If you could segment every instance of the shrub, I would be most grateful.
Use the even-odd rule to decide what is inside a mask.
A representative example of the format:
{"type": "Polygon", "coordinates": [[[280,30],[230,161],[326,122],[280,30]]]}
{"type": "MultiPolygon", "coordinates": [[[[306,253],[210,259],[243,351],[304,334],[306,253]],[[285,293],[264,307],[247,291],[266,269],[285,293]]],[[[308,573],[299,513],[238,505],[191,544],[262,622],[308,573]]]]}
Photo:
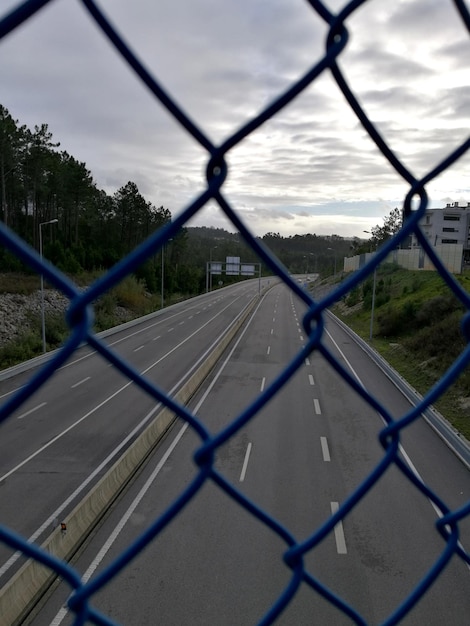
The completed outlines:
{"type": "Polygon", "coordinates": [[[416,314],[416,321],[420,326],[438,323],[450,315],[455,311],[464,311],[463,306],[453,294],[446,295],[441,295],[433,297],[422,304],[419,310],[416,314]]]}
{"type": "Polygon", "coordinates": [[[386,337],[395,336],[402,334],[407,334],[414,326],[416,311],[416,304],[411,301],[407,301],[399,307],[389,307],[382,311],[380,313],[377,318],[378,322],[378,333],[386,337]]]}
{"type": "Polygon", "coordinates": [[[357,304],[360,300],[360,292],[358,286],[355,286],[349,293],[345,299],[345,304],[349,307],[351,307],[357,304]]]}

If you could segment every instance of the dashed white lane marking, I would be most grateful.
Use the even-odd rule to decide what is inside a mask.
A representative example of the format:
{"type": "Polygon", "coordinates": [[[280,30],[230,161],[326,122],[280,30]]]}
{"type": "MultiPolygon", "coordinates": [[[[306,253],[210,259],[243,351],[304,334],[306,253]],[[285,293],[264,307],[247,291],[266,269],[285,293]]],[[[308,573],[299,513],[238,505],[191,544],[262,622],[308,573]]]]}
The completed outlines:
{"type": "Polygon", "coordinates": [[[161,338],[161,335],[156,336],[154,339],[153,337],[153,341],[155,341],[161,338]]]}
{"type": "Polygon", "coordinates": [[[315,384],[314,379],[312,374],[308,374],[309,384],[313,386],[315,384]]]}
{"type": "Polygon", "coordinates": [[[272,347],[268,346],[267,351],[267,355],[271,354],[270,353],[271,348],[272,347]]]}
{"type": "Polygon", "coordinates": [[[306,366],[310,366],[310,360],[307,356],[305,359],[305,364],[306,366]]]}
{"type": "Polygon", "coordinates": [[[247,468],[251,451],[252,447],[252,443],[250,442],[249,441],[247,448],[242,469],[239,480],[239,482],[243,482],[245,478],[247,468]]]}
{"type": "Polygon", "coordinates": [[[144,345],[140,345],[140,346],[134,349],[134,350],[132,351],[137,352],[144,348],[144,345]]]}
{"type": "MultiPolygon", "coordinates": [[[[344,533],[342,521],[340,521],[335,525],[334,529],[336,544],[338,554],[347,554],[347,550],[346,545],[344,533]]],[[[338,502],[331,502],[331,513],[334,514],[338,511],[339,507],[338,502]]]]}
{"type": "Polygon", "coordinates": [[[44,403],[41,403],[35,407],[18,416],[17,419],[22,419],[36,411],[40,409],[48,403],[46,402],[42,402],[44,403]]]}
{"type": "Polygon", "coordinates": [[[320,437],[321,449],[322,447],[323,460],[328,463],[331,459],[328,444],[327,438],[325,437],[320,437]]]}
{"type": "Polygon", "coordinates": [[[274,331],[274,330],[272,327],[270,334],[273,335],[274,331]]]}
{"type": "Polygon", "coordinates": [[[76,388],[82,384],[88,381],[91,377],[89,376],[85,378],[72,385],[71,386],[72,389],[76,388]]]}
{"type": "Polygon", "coordinates": [[[264,390],[266,378],[264,377],[263,377],[261,382],[260,391],[261,392],[265,391],[264,390]]]}
{"type": "Polygon", "coordinates": [[[175,329],[173,328],[169,328],[167,331],[168,333],[173,331],[175,329]]]}
{"type": "Polygon", "coordinates": [[[315,398],[314,401],[313,399],[315,412],[318,416],[319,415],[321,414],[321,410],[319,400],[315,398]]]}

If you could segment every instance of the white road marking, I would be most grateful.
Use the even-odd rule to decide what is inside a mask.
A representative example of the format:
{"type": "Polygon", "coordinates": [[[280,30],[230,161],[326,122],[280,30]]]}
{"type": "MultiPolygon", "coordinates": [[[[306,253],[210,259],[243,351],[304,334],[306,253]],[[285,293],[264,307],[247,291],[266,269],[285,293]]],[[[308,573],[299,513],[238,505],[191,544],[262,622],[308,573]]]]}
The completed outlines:
{"type": "Polygon", "coordinates": [[[315,398],[314,401],[313,399],[315,412],[318,416],[319,415],[321,414],[321,410],[319,400],[315,398]]]}
{"type": "MultiPolygon", "coordinates": [[[[347,550],[346,545],[344,533],[342,521],[340,521],[335,525],[334,529],[336,544],[338,554],[347,554],[347,550]]],[[[339,510],[339,506],[338,502],[331,502],[331,513],[334,514],[339,510]]]]}
{"type": "Polygon", "coordinates": [[[156,336],[154,339],[153,337],[153,341],[155,341],[161,338],[161,335],[156,336]]]}
{"type": "Polygon", "coordinates": [[[15,388],[1,395],[0,394],[0,399],[1,399],[15,393],[21,389],[23,388],[23,384],[22,386],[15,388]]]}
{"type": "Polygon", "coordinates": [[[173,328],[169,328],[167,331],[168,333],[173,331],[175,329],[173,328]]]}
{"type": "Polygon", "coordinates": [[[308,376],[309,380],[309,384],[313,386],[315,383],[314,384],[314,379],[312,374],[309,374],[308,376]]]}
{"type": "Polygon", "coordinates": [[[274,331],[273,327],[270,332],[271,335],[273,335],[274,331]]]}
{"type": "Polygon", "coordinates": [[[328,463],[331,459],[328,444],[327,438],[325,437],[320,437],[321,449],[322,447],[323,460],[328,463]]]}
{"type": "Polygon", "coordinates": [[[72,390],[73,389],[88,381],[91,377],[89,376],[83,379],[71,386],[72,390]]]}
{"type": "Polygon", "coordinates": [[[268,346],[267,351],[267,355],[271,354],[270,353],[270,349],[271,350],[270,346],[268,346]]]}
{"type": "Polygon", "coordinates": [[[48,403],[46,402],[44,402],[18,416],[17,419],[22,419],[36,411],[40,409],[48,403]]]}
{"type": "Polygon", "coordinates": [[[144,345],[142,345],[138,347],[133,350],[133,352],[135,352],[139,351],[144,348],[144,345]]]}
{"type": "Polygon", "coordinates": [[[261,383],[260,392],[263,392],[264,390],[266,378],[264,377],[263,376],[261,383]]]}
{"type": "MultiPolygon", "coordinates": [[[[183,426],[158,464],[134,500],[100,550],[82,577],[82,582],[86,583],[91,577],[100,564],[130,518],[133,513],[144,497],[176,446],[179,442],[188,427],[186,422],[183,426]]],[[[62,607],[49,626],[59,626],[68,613],[68,608],[62,607]]]]}
{"type": "Polygon", "coordinates": [[[250,442],[249,441],[247,448],[243,464],[242,470],[240,475],[239,482],[243,482],[245,478],[247,468],[251,451],[252,447],[252,443],[250,442]]]}
{"type": "MultiPolygon", "coordinates": [[[[185,423],[155,469],[117,525],[90,566],[83,575],[82,581],[86,583],[100,564],[141,501],[147,492],[181,438],[189,425],[185,423]]],[[[194,409],[194,414],[196,415],[209,394],[212,390],[233,354],[246,332],[254,315],[260,307],[261,302],[257,307],[253,315],[244,330],[239,337],[231,351],[194,409]]],[[[51,623],[50,626],[59,626],[69,611],[67,608],[62,608],[51,623]]]]}
{"type": "Polygon", "coordinates": [[[305,360],[305,364],[306,366],[310,366],[310,361],[308,357],[306,357],[305,360]]]}

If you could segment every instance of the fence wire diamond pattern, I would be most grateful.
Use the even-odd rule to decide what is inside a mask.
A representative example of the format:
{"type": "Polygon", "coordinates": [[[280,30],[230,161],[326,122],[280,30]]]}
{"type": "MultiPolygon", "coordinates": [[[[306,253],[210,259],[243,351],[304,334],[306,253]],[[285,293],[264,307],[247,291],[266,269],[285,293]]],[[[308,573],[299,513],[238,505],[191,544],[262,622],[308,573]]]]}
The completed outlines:
{"type": "MultiPolygon", "coordinates": [[[[394,466],[442,512],[435,526],[443,539],[443,549],[439,558],[409,595],[384,624],[397,624],[418,603],[452,558],[463,559],[470,567],[470,556],[459,542],[459,523],[470,515],[470,501],[459,510],[450,510],[440,497],[419,480],[399,454],[400,436],[403,429],[420,418],[422,412],[452,384],[470,360],[470,348],[466,349],[417,406],[397,420],[353,378],[327,347],[324,335],[324,312],[373,272],[389,253],[413,233],[447,284],[466,309],[462,327],[466,337],[470,337],[470,297],[447,271],[421,231],[418,223],[428,205],[426,185],[455,163],[470,148],[470,138],[465,140],[423,178],[417,179],[394,153],[367,115],[338,65],[339,60],[349,41],[348,21],[368,0],[357,0],[346,3],[339,13],[334,14],[320,1],[310,0],[311,9],[328,25],[329,30],[324,54],[304,75],[258,115],[247,122],[220,145],[213,144],[205,133],[174,101],[157,79],[145,68],[96,3],[91,0],[82,0],[90,16],[121,57],[155,96],[156,105],[165,107],[172,116],[207,153],[206,187],[176,219],[153,235],[83,293],[67,277],[46,261],[42,262],[36,252],[1,223],[0,228],[0,243],[46,279],[71,300],[67,318],[71,331],[68,341],[14,396],[3,402],[0,408],[0,421],[5,421],[66,362],[82,342],[86,342],[145,392],[174,411],[197,433],[202,442],[194,460],[199,469],[196,477],[168,510],[154,521],[136,541],[99,575],[84,584],[75,569],[4,526],[0,526],[0,541],[54,570],[70,587],[69,610],[75,614],[75,623],[114,624],[112,620],[93,608],[93,595],[106,585],[163,530],[208,481],[212,481],[238,504],[277,534],[287,546],[283,559],[291,570],[290,582],[259,624],[272,624],[295,596],[301,586],[307,586],[333,604],[356,624],[365,624],[364,618],[305,568],[304,559],[365,496],[390,467],[394,466]],[[223,431],[213,437],[196,416],[138,373],[133,367],[118,356],[93,332],[93,304],[99,296],[118,283],[149,257],[153,255],[211,200],[216,203],[260,258],[309,308],[302,322],[309,341],[267,390],[223,431]],[[374,259],[322,299],[316,301],[292,279],[275,257],[252,236],[237,212],[225,196],[223,188],[228,169],[226,156],[248,136],[280,111],[326,71],[331,72],[339,88],[373,143],[406,184],[408,191],[403,200],[404,223],[402,229],[376,254],[374,259]],[[215,469],[214,460],[215,452],[242,428],[286,383],[301,366],[307,356],[315,352],[321,353],[346,382],[363,398],[382,415],[387,424],[380,434],[383,456],[379,464],[330,518],[305,541],[299,543],[290,531],[247,499],[215,469]]],[[[9,34],[48,4],[48,0],[30,0],[21,4],[0,21],[0,39],[9,34]]],[[[448,7],[459,15],[467,30],[470,26],[470,17],[464,0],[454,0],[448,7]]]]}

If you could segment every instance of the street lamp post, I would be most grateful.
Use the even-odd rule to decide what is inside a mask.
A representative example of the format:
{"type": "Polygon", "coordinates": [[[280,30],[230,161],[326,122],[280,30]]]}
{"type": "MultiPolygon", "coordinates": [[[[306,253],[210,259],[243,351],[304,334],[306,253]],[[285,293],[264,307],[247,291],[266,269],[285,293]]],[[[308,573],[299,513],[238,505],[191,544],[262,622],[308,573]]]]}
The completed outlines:
{"type": "MultiPolygon", "coordinates": [[[[47,352],[46,351],[45,321],[44,289],[44,283],[43,274],[41,270],[40,281],[41,279],[41,325],[42,341],[43,353],[47,352]]],[[[49,224],[53,224],[58,222],[58,219],[53,219],[45,222],[39,223],[39,250],[41,263],[42,263],[43,257],[42,230],[42,226],[49,224]]]]}
{"type": "Polygon", "coordinates": [[[210,252],[209,271],[209,287],[208,291],[211,292],[212,290],[212,251],[218,248],[217,247],[217,246],[212,247],[214,248],[210,248],[210,252]]]}
{"type": "Polygon", "coordinates": [[[314,272],[317,273],[317,265],[318,255],[315,253],[309,253],[312,257],[313,255],[315,260],[314,263],[314,272]]]}
{"type": "Polygon", "coordinates": [[[159,308],[163,309],[164,305],[164,245],[163,243],[161,250],[161,307],[159,308]]]}
{"type": "Polygon", "coordinates": [[[336,279],[337,262],[336,251],[332,248],[330,247],[326,249],[334,252],[334,276],[336,279]]]}
{"type": "MultiPolygon", "coordinates": [[[[370,327],[369,340],[371,341],[373,337],[374,314],[375,308],[376,281],[376,266],[374,267],[373,278],[372,300],[371,311],[370,327]]],[[[362,232],[366,233],[371,234],[369,231],[365,230],[362,232]]]]}

